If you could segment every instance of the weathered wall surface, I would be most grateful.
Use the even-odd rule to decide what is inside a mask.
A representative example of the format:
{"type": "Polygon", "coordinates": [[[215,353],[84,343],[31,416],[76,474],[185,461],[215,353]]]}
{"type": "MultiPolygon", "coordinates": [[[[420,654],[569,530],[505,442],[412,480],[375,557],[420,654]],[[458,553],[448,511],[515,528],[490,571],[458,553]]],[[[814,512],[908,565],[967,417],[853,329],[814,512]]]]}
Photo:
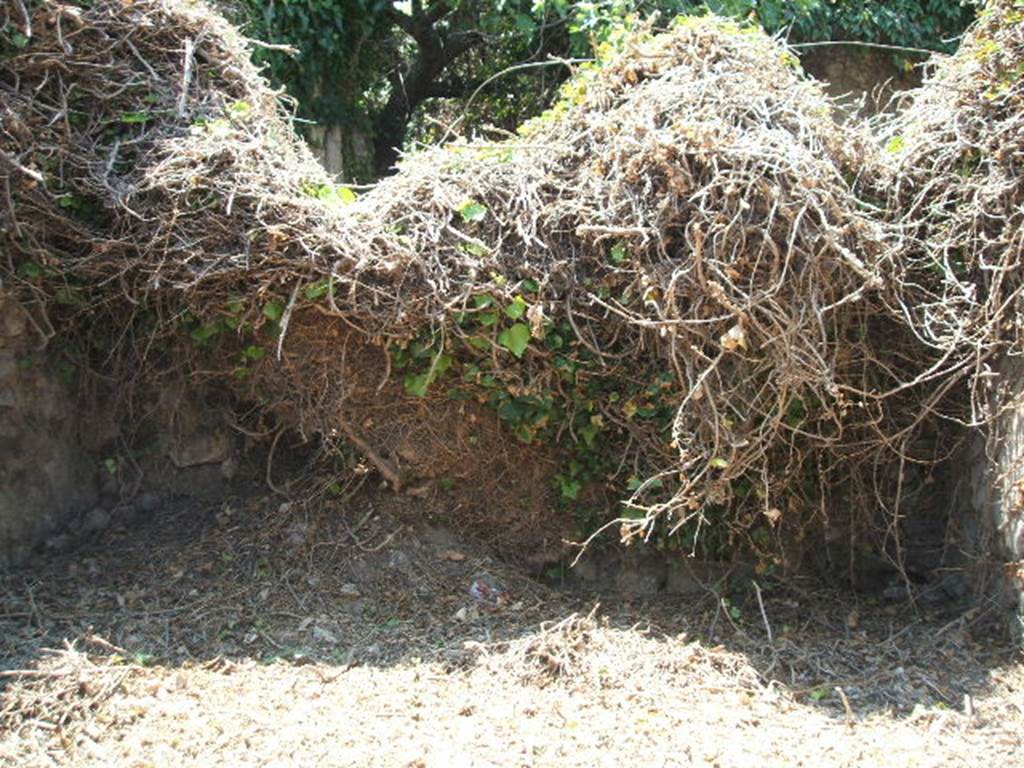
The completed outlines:
{"type": "Polygon", "coordinates": [[[963,469],[958,496],[957,537],[972,563],[972,581],[981,597],[995,601],[997,609],[1007,615],[1012,635],[1024,644],[1024,361],[1012,359],[1003,362],[999,368],[1000,378],[991,398],[1002,407],[987,440],[977,439],[966,449],[963,459],[956,466],[963,469]]]}
{"type": "Polygon", "coordinates": [[[221,411],[186,383],[162,386],[144,426],[133,430],[134,444],[127,448],[107,402],[86,402],[74,381],[74,371],[63,363],[53,339],[45,348],[28,312],[0,287],[0,569],[24,564],[34,555],[67,546],[79,538],[157,511],[166,497],[222,498],[238,467],[236,438],[225,426],[221,411]]]}
{"type": "Polygon", "coordinates": [[[97,466],[82,441],[79,416],[68,385],[52,357],[38,352],[39,338],[26,311],[0,289],[0,567],[20,564],[27,560],[33,547],[42,541],[51,531],[66,526],[70,520],[95,504],[99,495],[97,466]]]}
{"type": "Polygon", "coordinates": [[[849,120],[879,114],[889,103],[894,94],[921,86],[921,76],[919,68],[908,72],[900,68],[892,54],[883,50],[850,45],[808,48],[801,55],[801,65],[808,74],[823,83],[826,92],[831,96],[849,101],[849,107],[845,112],[849,120]],[[863,104],[857,104],[863,98],[863,104]]]}

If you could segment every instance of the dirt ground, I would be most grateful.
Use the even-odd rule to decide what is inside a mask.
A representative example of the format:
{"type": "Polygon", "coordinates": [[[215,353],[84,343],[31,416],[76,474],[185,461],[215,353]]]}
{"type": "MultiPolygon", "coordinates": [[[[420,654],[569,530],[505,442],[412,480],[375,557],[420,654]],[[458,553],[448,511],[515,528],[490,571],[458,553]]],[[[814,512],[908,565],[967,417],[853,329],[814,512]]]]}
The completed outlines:
{"type": "Polygon", "coordinates": [[[0,766],[605,766],[1024,766],[1024,660],[998,638],[988,609],[889,603],[825,589],[812,582],[726,584],[695,598],[603,595],[536,581],[423,515],[416,503],[365,492],[354,500],[301,505],[254,493],[211,505],[177,499],[141,522],[116,527],[46,559],[46,564],[0,577],[0,766]]]}

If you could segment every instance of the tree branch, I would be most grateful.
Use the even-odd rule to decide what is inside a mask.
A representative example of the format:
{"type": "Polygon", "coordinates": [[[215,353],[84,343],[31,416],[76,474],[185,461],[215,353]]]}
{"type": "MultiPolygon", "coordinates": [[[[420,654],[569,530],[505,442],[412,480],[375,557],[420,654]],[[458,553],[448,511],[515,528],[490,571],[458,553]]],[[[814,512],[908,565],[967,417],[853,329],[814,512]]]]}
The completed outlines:
{"type": "Polygon", "coordinates": [[[426,90],[426,98],[461,98],[472,92],[480,85],[479,81],[468,83],[459,79],[431,83],[426,90]]]}
{"type": "Polygon", "coordinates": [[[438,21],[453,10],[453,9],[447,0],[441,2],[437,2],[430,6],[426,13],[426,19],[431,26],[438,21]]]}
{"type": "Polygon", "coordinates": [[[392,89],[387,102],[375,119],[375,162],[378,174],[383,175],[393,167],[405,138],[409,119],[415,110],[425,99],[433,97],[455,97],[466,94],[466,86],[455,79],[445,83],[438,82],[439,76],[460,56],[484,42],[484,36],[476,30],[451,30],[439,27],[438,22],[454,10],[450,0],[438,0],[425,2],[411,4],[412,15],[390,8],[387,16],[417,43],[417,49],[413,58],[396,71],[392,80],[392,89]]]}
{"type": "Polygon", "coordinates": [[[467,31],[452,34],[442,38],[442,43],[445,56],[445,64],[450,63],[467,51],[483,43],[484,39],[483,35],[476,31],[467,31]]]}
{"type": "Polygon", "coordinates": [[[421,47],[440,44],[441,38],[435,26],[436,22],[452,11],[452,8],[446,0],[431,5],[425,12],[420,3],[413,3],[411,15],[403,13],[392,7],[387,12],[389,18],[401,29],[418,43],[421,47]]]}

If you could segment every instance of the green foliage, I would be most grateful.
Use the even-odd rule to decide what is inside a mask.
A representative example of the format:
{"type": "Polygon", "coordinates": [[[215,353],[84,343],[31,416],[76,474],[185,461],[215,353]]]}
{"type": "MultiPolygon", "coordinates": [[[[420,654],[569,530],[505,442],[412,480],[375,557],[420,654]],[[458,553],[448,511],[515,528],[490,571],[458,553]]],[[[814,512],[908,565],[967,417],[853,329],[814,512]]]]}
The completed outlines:
{"type": "Polygon", "coordinates": [[[488,208],[484,205],[472,200],[467,200],[459,207],[459,213],[465,223],[473,223],[481,221],[486,217],[488,208]]]}
{"type": "Polygon", "coordinates": [[[498,343],[518,358],[521,358],[525,352],[529,344],[531,333],[527,325],[521,323],[517,323],[502,331],[498,338],[498,343]]]}
{"type": "Polygon", "coordinates": [[[516,321],[524,315],[528,307],[526,300],[521,296],[516,296],[508,306],[504,310],[507,317],[516,321]]]}
{"type": "Polygon", "coordinates": [[[348,186],[341,185],[304,183],[301,189],[302,193],[308,196],[316,198],[331,206],[339,206],[346,205],[356,202],[358,195],[348,186]]]}
{"type": "Polygon", "coordinates": [[[275,323],[280,321],[284,312],[284,306],[282,302],[276,300],[272,300],[264,305],[262,312],[266,318],[275,323]]]}
{"type": "MultiPolygon", "coordinates": [[[[791,42],[804,42],[843,39],[943,50],[955,48],[955,39],[974,17],[977,3],[972,0],[896,0],[889,2],[866,0],[674,0],[593,0],[585,3],[566,0],[535,0],[530,20],[535,25],[554,17],[565,23],[569,33],[569,44],[565,54],[575,56],[600,56],[602,47],[615,44],[624,29],[633,28],[641,20],[656,18],[663,24],[674,17],[711,12],[721,16],[754,21],[771,33],[786,31],[791,42]]],[[[522,22],[520,28],[526,31],[536,28],[522,22]]]]}
{"type": "Polygon", "coordinates": [[[792,24],[793,38],[797,41],[809,41],[835,39],[849,39],[952,52],[957,47],[957,38],[974,17],[976,12],[974,2],[957,0],[893,0],[889,2],[870,2],[866,0],[844,0],[832,3],[821,0],[808,0],[799,4],[808,6],[806,11],[787,21],[780,7],[773,16],[766,18],[764,6],[786,6],[791,4],[778,2],[764,4],[758,2],[758,19],[771,31],[792,24]]]}
{"type": "MultiPolygon", "coordinates": [[[[605,61],[619,49],[627,33],[648,20],[665,27],[673,17],[714,13],[759,24],[771,33],[782,33],[793,43],[848,39],[946,51],[956,47],[957,37],[976,15],[973,0],[714,0],[424,0],[425,10],[448,6],[435,26],[447,32],[478,32],[486,43],[459,58],[438,75],[448,97],[427,101],[433,121],[414,117],[410,140],[431,142],[449,134],[446,126],[455,124],[462,134],[486,123],[511,130],[557,101],[572,103],[585,95],[585,77],[574,78],[575,94],[558,91],[570,71],[552,60],[578,58],[605,61]],[[507,71],[524,62],[532,66],[507,71]]],[[[283,84],[298,101],[300,117],[370,135],[396,81],[394,77],[414,59],[418,48],[397,26],[395,5],[387,0],[283,0],[273,3],[242,0],[246,32],[255,38],[294,47],[295,55],[276,49],[258,48],[255,54],[276,84],[283,84]]],[[[246,117],[248,104],[238,103],[231,108],[231,118],[246,117]]],[[[11,47],[26,43],[14,31],[7,38],[11,47]]],[[[128,121],[144,123],[148,116],[140,112],[128,121]]]]}
{"type": "Polygon", "coordinates": [[[150,121],[152,117],[151,113],[147,111],[138,111],[136,112],[129,112],[123,113],[120,117],[120,121],[125,124],[143,124],[150,121]]]}
{"type": "Polygon", "coordinates": [[[304,297],[310,301],[317,301],[329,295],[333,289],[331,280],[320,280],[306,286],[303,291],[304,297]]]}
{"type": "Polygon", "coordinates": [[[403,373],[406,391],[413,395],[478,401],[494,411],[512,439],[525,444],[545,444],[557,450],[562,462],[553,479],[555,496],[576,519],[578,535],[586,536],[623,511],[618,507],[607,508],[606,496],[620,498],[635,492],[647,503],[666,499],[674,492],[675,476],[642,481],[631,472],[649,473],[654,467],[623,467],[621,451],[628,438],[631,421],[663,436],[667,462],[671,460],[671,425],[681,397],[675,375],[662,369],[655,361],[647,371],[611,367],[579,340],[569,320],[540,318],[532,309],[540,287],[530,279],[517,282],[495,274],[495,291],[481,294],[443,321],[445,330],[427,330],[409,344],[391,346],[392,368],[403,373]]]}
{"type": "Polygon", "coordinates": [[[389,38],[391,25],[386,13],[391,4],[386,0],[279,0],[271,3],[243,0],[240,6],[246,13],[245,31],[256,39],[293,47],[296,51],[295,56],[281,50],[260,48],[255,53],[258,62],[267,65],[271,78],[277,83],[286,84],[291,95],[299,100],[302,115],[330,123],[364,122],[373,105],[381,76],[393,64],[394,48],[384,44],[389,38]]]}

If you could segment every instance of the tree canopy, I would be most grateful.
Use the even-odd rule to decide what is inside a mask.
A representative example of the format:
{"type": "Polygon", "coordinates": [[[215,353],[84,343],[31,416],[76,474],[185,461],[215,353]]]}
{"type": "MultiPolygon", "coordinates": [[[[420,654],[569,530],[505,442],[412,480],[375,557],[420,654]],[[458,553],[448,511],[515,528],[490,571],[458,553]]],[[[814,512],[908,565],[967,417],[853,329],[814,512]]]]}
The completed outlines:
{"type": "Polygon", "coordinates": [[[888,3],[865,0],[656,0],[434,0],[241,0],[250,36],[277,45],[260,51],[272,79],[297,99],[301,118],[329,125],[343,125],[373,137],[375,175],[386,175],[410,139],[432,137],[431,115],[463,116],[463,126],[490,123],[508,129],[548,106],[570,70],[558,62],[600,57],[624,30],[642,23],[662,24],[680,14],[714,13],[749,21],[796,42],[851,40],[949,52],[976,12],[971,0],[897,0],[888,3]],[[293,54],[280,49],[281,44],[295,49],[293,54]]]}

